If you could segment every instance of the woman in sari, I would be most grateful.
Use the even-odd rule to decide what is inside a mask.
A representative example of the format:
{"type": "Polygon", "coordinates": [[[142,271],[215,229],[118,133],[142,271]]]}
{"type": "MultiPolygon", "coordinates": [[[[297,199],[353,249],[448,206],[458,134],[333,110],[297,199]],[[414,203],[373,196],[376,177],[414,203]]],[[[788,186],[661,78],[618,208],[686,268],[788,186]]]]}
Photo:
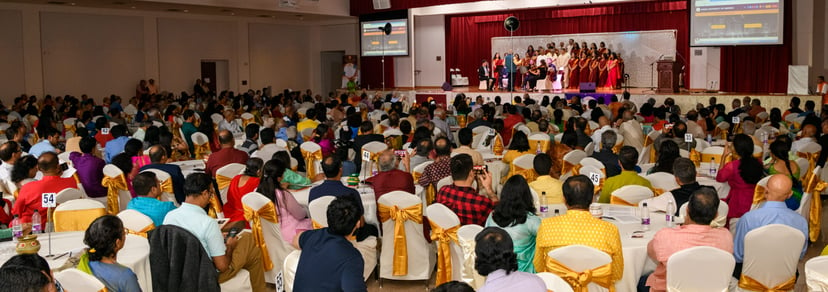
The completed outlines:
{"type": "Polygon", "coordinates": [[[570,89],[574,89],[578,88],[580,72],[579,65],[579,59],[577,54],[573,54],[571,59],[568,61],[569,71],[568,81],[569,79],[568,88],[570,89]]]}
{"type": "Polygon", "coordinates": [[[591,61],[586,52],[582,52],[581,57],[579,61],[579,66],[580,70],[579,77],[579,83],[575,84],[575,88],[579,88],[579,84],[583,82],[589,82],[590,74],[590,69],[591,61]]]}
{"type": "Polygon", "coordinates": [[[801,171],[796,163],[789,160],[790,144],[784,142],[780,140],[775,140],[770,146],[771,162],[765,166],[767,175],[782,174],[787,175],[792,181],[792,195],[787,199],[785,201],[787,207],[792,210],[796,210],[799,208],[801,199],[803,194],[803,186],[800,179],[800,175],[801,171]]]}
{"type": "Polygon", "coordinates": [[[287,243],[293,242],[294,237],[300,232],[312,229],[312,224],[305,209],[299,204],[291,193],[282,187],[283,181],[283,175],[287,170],[286,165],[282,160],[273,159],[264,164],[261,181],[256,191],[271,199],[277,209],[281,231],[282,239],[287,243]]]}
{"type": "Polygon", "coordinates": [[[535,214],[536,210],[533,201],[531,192],[527,182],[522,175],[514,175],[508,179],[503,186],[502,197],[500,202],[495,206],[493,211],[489,215],[485,224],[486,227],[500,227],[508,233],[512,239],[514,246],[514,251],[517,255],[518,267],[518,271],[533,273],[535,272],[533,261],[535,249],[535,238],[542,219],[535,214]]]}
{"type": "Polygon", "coordinates": [[[599,73],[598,74],[598,82],[595,84],[599,87],[605,87],[608,79],[609,74],[608,69],[608,59],[606,55],[607,54],[600,54],[598,69],[599,73]]]}
{"type": "Polygon", "coordinates": [[[493,58],[491,63],[493,67],[494,78],[495,82],[494,83],[493,90],[495,90],[499,88],[500,72],[504,65],[504,61],[500,56],[500,54],[496,52],[493,58]]]}
{"type": "Polygon", "coordinates": [[[617,82],[619,78],[618,61],[616,57],[616,53],[612,53],[609,57],[609,61],[607,63],[608,76],[607,77],[605,86],[609,89],[615,89],[618,82],[617,82]]]}
{"type": "Polygon", "coordinates": [[[223,206],[223,212],[226,218],[231,222],[245,221],[243,206],[241,200],[243,196],[256,190],[259,185],[262,172],[263,160],[259,158],[250,158],[246,163],[244,172],[232,178],[227,190],[226,201],[223,206]]]}
{"type": "Polygon", "coordinates": [[[600,72],[599,71],[599,66],[600,62],[597,56],[593,54],[590,60],[589,71],[589,82],[594,82],[597,86],[600,72]]]}

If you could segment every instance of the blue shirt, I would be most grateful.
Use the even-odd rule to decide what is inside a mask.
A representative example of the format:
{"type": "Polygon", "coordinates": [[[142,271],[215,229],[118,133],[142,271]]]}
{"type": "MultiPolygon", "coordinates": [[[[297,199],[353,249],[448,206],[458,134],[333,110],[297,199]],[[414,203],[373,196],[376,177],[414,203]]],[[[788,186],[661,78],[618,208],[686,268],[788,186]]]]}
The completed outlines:
{"type": "Polygon", "coordinates": [[[222,234],[217,221],[208,215],[202,207],[187,203],[183,203],[180,207],[168,213],[164,220],[163,224],[175,225],[191,232],[201,243],[210,257],[225,256],[226,248],[222,234]]]}
{"type": "MultiPolygon", "coordinates": [[[[275,137],[284,141],[288,141],[289,139],[287,133],[287,128],[280,128],[278,132],[275,137]]],[[[302,144],[303,140],[301,136],[301,133],[297,133],[296,137],[295,141],[296,139],[297,144],[302,144]]]]}
{"type": "Polygon", "coordinates": [[[38,158],[42,153],[49,152],[56,152],[56,151],[55,147],[51,144],[51,142],[46,139],[45,139],[37,143],[31,147],[28,153],[36,158],[38,158]]]}
{"type": "Polygon", "coordinates": [[[106,163],[110,163],[112,158],[117,155],[123,152],[127,141],[132,137],[126,136],[122,136],[109,141],[107,141],[104,150],[104,159],[106,163]]]}
{"type": "Polygon", "coordinates": [[[155,226],[159,226],[163,224],[166,215],[169,212],[176,209],[176,208],[173,202],[169,202],[161,201],[155,198],[147,197],[139,197],[141,196],[131,199],[127,206],[127,209],[135,210],[151,218],[155,226]]]}
{"type": "MultiPolygon", "coordinates": [[[[801,252],[800,258],[805,255],[809,238],[808,225],[807,221],[799,214],[787,208],[785,202],[767,201],[758,209],[745,213],[739,220],[736,227],[736,232],[734,236],[734,256],[737,263],[742,263],[744,256],[744,240],[747,233],[755,229],[771,224],[783,224],[800,230],[805,236],[805,242],[801,252]]],[[[790,247],[794,249],[800,247],[790,247]]]]}
{"type": "Polygon", "coordinates": [[[144,165],[139,171],[144,171],[148,169],[157,169],[165,172],[169,174],[171,178],[173,185],[174,193],[176,200],[179,204],[183,204],[185,199],[185,195],[183,190],[183,186],[185,178],[179,166],[172,164],[163,164],[153,163],[155,164],[144,165]]]}
{"type": "Polygon", "coordinates": [[[364,260],[353,244],[342,236],[330,234],[327,228],[304,231],[300,236],[298,242],[302,250],[294,279],[294,292],[311,291],[367,291],[363,276],[364,260]]]}
{"type": "Polygon", "coordinates": [[[142,291],[139,285],[136,274],[130,268],[117,264],[109,264],[98,261],[90,261],[89,265],[93,275],[97,278],[104,284],[108,291],[125,292],[138,292],[142,291]]]}
{"type": "Polygon", "coordinates": [[[514,65],[513,59],[514,61],[514,59],[512,54],[507,54],[503,56],[504,60],[504,68],[505,68],[507,72],[515,72],[517,68],[514,65]]]}
{"type": "Polygon", "coordinates": [[[338,180],[324,180],[323,183],[310,189],[309,193],[308,204],[314,200],[324,196],[333,196],[337,197],[344,196],[351,196],[355,198],[359,208],[364,214],[364,210],[361,201],[361,197],[359,193],[356,189],[348,187],[342,184],[342,182],[338,180]]]}

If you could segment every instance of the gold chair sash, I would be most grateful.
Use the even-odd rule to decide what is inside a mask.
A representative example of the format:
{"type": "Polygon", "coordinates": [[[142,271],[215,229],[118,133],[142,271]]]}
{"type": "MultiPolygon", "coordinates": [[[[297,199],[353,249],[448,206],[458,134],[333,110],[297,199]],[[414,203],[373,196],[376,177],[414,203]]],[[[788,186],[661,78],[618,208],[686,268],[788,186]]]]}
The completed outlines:
{"type": "Polygon", "coordinates": [[[657,162],[658,157],[657,155],[657,151],[654,144],[653,144],[649,152],[649,163],[653,163],[657,162]]]}
{"type": "Polygon", "coordinates": [[[245,127],[249,124],[257,122],[255,120],[255,115],[254,117],[247,119],[242,118],[242,126],[245,127]]]}
{"type": "Polygon", "coordinates": [[[459,244],[457,235],[457,231],[461,225],[459,225],[446,229],[444,229],[430,220],[429,222],[432,228],[431,233],[431,239],[438,242],[437,263],[436,286],[452,280],[452,265],[450,244],[453,240],[454,244],[459,244]]]}
{"type": "MultiPolygon", "coordinates": [[[[218,214],[223,212],[221,203],[216,196],[211,197],[208,212],[207,214],[216,219],[218,214]]],[[[233,178],[217,174],[215,177],[217,186],[220,190],[228,188],[233,178]]]]}
{"type": "Polygon", "coordinates": [[[155,229],[155,225],[151,223],[142,229],[138,231],[130,230],[132,229],[125,228],[128,234],[131,234],[147,238],[148,234],[148,232],[154,229],[155,229]]]}
{"type": "Polygon", "coordinates": [[[646,147],[654,144],[654,140],[652,139],[650,135],[646,135],[644,140],[643,147],[646,147]]]}
{"type": "Polygon", "coordinates": [[[702,161],[704,162],[708,162],[712,159],[718,164],[727,163],[733,160],[733,159],[732,155],[727,155],[729,156],[723,158],[721,154],[707,154],[703,153],[701,156],[702,161]]]}
{"type": "Polygon", "coordinates": [[[546,264],[546,270],[557,275],[570,284],[575,292],[589,292],[588,284],[594,283],[602,287],[607,288],[612,292],[614,292],[615,288],[612,282],[612,274],[611,263],[592,269],[579,272],[575,272],[565,265],[550,257],[547,257],[546,264]]]}
{"type": "Polygon", "coordinates": [[[805,186],[805,192],[811,193],[811,204],[809,210],[809,237],[811,242],[815,242],[818,239],[821,227],[821,221],[822,213],[821,209],[822,205],[821,198],[821,193],[828,187],[828,183],[822,181],[820,175],[811,175],[808,180],[805,186]]]}
{"type": "Polygon", "coordinates": [[[381,222],[385,222],[389,220],[393,220],[395,225],[394,238],[393,276],[400,276],[407,275],[408,262],[407,243],[405,228],[405,221],[409,220],[422,225],[422,204],[418,204],[411,206],[402,209],[395,205],[391,206],[387,206],[382,204],[378,204],[379,218],[381,222]]]}
{"type": "Polygon", "coordinates": [[[529,140],[529,142],[530,148],[529,153],[536,153],[539,145],[542,153],[546,153],[549,151],[550,145],[551,144],[549,140],[529,140]]]}
{"type": "Polygon", "coordinates": [[[808,180],[809,179],[814,168],[816,167],[818,158],[819,158],[820,152],[807,153],[805,152],[797,152],[797,156],[803,158],[807,159],[809,163],[809,167],[806,173],[802,171],[804,170],[800,170],[800,173],[804,173],[805,175],[800,179],[804,180],[808,180]]]}
{"type": "Polygon", "coordinates": [[[315,163],[322,160],[323,157],[321,149],[313,152],[310,152],[303,149],[300,149],[303,157],[305,161],[306,172],[307,178],[313,179],[317,173],[315,167],[316,167],[315,163]]]}
{"type": "Polygon", "coordinates": [[[95,209],[72,210],[60,211],[55,211],[53,214],[54,222],[55,226],[54,227],[56,232],[73,231],[85,231],[95,219],[106,214],[106,210],[103,208],[97,208],[95,209]]]}
{"type": "Polygon", "coordinates": [[[209,143],[199,144],[197,144],[193,143],[194,149],[195,158],[198,159],[203,159],[211,152],[210,150],[209,143]]]}
{"type": "Polygon", "coordinates": [[[73,124],[71,125],[64,125],[65,134],[66,133],[72,133],[73,138],[75,135],[76,137],[76,132],[77,130],[75,125],[73,124]]]}
{"type": "Polygon", "coordinates": [[[633,204],[623,199],[616,196],[611,196],[610,199],[610,204],[616,205],[633,206],[638,206],[638,204],[633,204]]]}
{"type": "Polygon", "coordinates": [[[270,257],[264,236],[263,234],[261,220],[263,219],[275,223],[279,223],[279,220],[276,209],[271,201],[256,211],[246,205],[243,205],[244,215],[245,219],[250,223],[254,241],[261,250],[262,258],[262,262],[266,271],[272,270],[274,266],[270,257]]]}
{"type": "Polygon", "coordinates": [[[619,153],[621,149],[624,145],[623,143],[615,145],[612,149],[612,152],[617,154],[618,153],[619,153]]]}
{"type": "Polygon", "coordinates": [[[766,189],[763,187],[757,184],[754,189],[753,199],[752,201],[752,205],[757,205],[765,201],[766,200],[765,193],[766,189]]]}
{"type": "Polygon", "coordinates": [[[215,179],[216,177],[216,182],[219,189],[219,190],[228,188],[232,180],[232,177],[228,177],[223,175],[216,174],[215,179]]]}
{"type": "Polygon", "coordinates": [[[775,286],[770,288],[765,286],[765,285],[749,276],[742,274],[737,285],[741,288],[751,291],[773,292],[777,292],[790,291],[794,289],[796,281],[796,276],[793,276],[786,281],[775,286]]]}
{"type": "Polygon", "coordinates": [[[107,204],[106,208],[108,214],[117,214],[120,210],[120,202],[119,204],[120,191],[128,191],[128,187],[125,176],[124,176],[123,172],[117,176],[113,177],[109,176],[104,176],[101,182],[102,186],[107,188],[107,204]]]}
{"type": "Polygon", "coordinates": [[[430,184],[425,190],[426,196],[426,200],[427,204],[431,204],[436,200],[436,196],[437,192],[436,187],[434,184],[430,184]]]}
{"type": "Polygon", "coordinates": [[[467,122],[466,115],[457,115],[456,117],[458,124],[461,128],[465,128],[467,124],[467,122]]]}
{"type": "Polygon", "coordinates": [[[507,176],[503,178],[504,183],[509,178],[515,175],[519,175],[523,176],[528,183],[533,182],[538,176],[536,172],[532,168],[528,169],[525,169],[512,163],[510,165],[510,170],[507,176]]]}
{"type": "Polygon", "coordinates": [[[562,165],[561,176],[571,171],[574,173],[577,171],[576,168],[577,166],[577,169],[580,169],[580,164],[574,165],[571,163],[565,160],[563,160],[562,165]]]}
{"type": "Polygon", "coordinates": [[[694,163],[696,167],[699,167],[701,162],[702,162],[702,156],[700,152],[699,152],[695,149],[691,149],[689,155],[689,159],[694,162],[694,163]]]}
{"type": "Polygon", "coordinates": [[[664,193],[668,191],[665,190],[660,188],[653,188],[655,187],[651,188],[653,192],[654,196],[655,197],[659,196],[664,193]]]}
{"type": "Polygon", "coordinates": [[[324,226],[323,226],[315,220],[311,219],[312,224],[312,228],[315,229],[320,229],[326,227],[324,226]]]}
{"type": "Polygon", "coordinates": [[[169,178],[161,182],[160,183],[160,187],[162,192],[173,194],[174,192],[173,186],[171,178],[169,178]]]}

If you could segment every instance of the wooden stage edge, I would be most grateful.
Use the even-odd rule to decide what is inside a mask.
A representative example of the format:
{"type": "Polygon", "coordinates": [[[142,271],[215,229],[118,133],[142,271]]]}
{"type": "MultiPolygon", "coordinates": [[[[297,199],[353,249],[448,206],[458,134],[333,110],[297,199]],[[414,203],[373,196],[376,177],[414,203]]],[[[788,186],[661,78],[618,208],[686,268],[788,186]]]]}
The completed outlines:
{"type": "MultiPolygon", "coordinates": [[[[821,96],[815,95],[805,95],[774,93],[749,93],[727,92],[706,92],[702,90],[683,90],[677,93],[659,93],[652,91],[648,88],[627,88],[631,95],[631,101],[640,106],[650,98],[654,98],[659,106],[667,97],[672,97],[683,110],[693,108],[698,103],[708,106],[710,97],[717,97],[717,103],[724,104],[728,110],[731,110],[731,103],[733,99],[741,99],[746,96],[760,100],[762,106],[769,110],[775,106],[783,111],[789,107],[790,100],[795,96],[801,98],[801,108],[809,99],[817,104],[817,109],[821,108],[822,100],[821,96]]],[[[445,91],[439,87],[402,87],[398,88],[388,88],[384,91],[378,89],[364,90],[369,94],[375,94],[381,91],[383,95],[390,93],[395,93],[406,98],[410,102],[418,95],[427,95],[444,96],[450,104],[457,94],[463,93],[468,97],[474,99],[478,96],[482,96],[486,100],[494,100],[494,96],[500,96],[503,103],[509,102],[515,97],[522,97],[527,93],[533,100],[540,101],[545,96],[549,96],[550,100],[555,96],[563,97],[568,94],[578,94],[579,90],[565,90],[561,92],[551,92],[547,91],[535,92],[515,91],[511,92],[503,91],[490,91],[480,90],[475,87],[455,87],[450,91],[445,91]]],[[[621,99],[624,90],[598,90],[595,95],[608,95],[615,94],[621,99]]],[[[339,93],[347,93],[346,89],[339,89],[339,93]]],[[[583,93],[582,96],[590,96],[590,93],[583,93]]],[[[362,93],[362,89],[356,92],[362,93]]]]}

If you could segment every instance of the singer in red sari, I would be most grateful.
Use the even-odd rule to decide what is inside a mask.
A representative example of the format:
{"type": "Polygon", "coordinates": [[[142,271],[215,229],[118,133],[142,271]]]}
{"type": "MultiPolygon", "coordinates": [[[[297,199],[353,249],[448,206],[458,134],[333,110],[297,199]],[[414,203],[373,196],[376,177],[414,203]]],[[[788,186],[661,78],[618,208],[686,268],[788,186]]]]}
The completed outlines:
{"type": "Polygon", "coordinates": [[[569,69],[569,74],[568,79],[569,77],[568,89],[578,89],[580,71],[579,68],[579,60],[578,55],[573,54],[571,58],[568,63],[569,69]]]}
{"type": "Polygon", "coordinates": [[[599,59],[598,72],[598,81],[596,84],[597,87],[604,87],[607,82],[608,76],[608,60],[606,56],[606,54],[601,54],[599,59]]]}
{"type": "Polygon", "coordinates": [[[610,89],[614,89],[618,83],[618,81],[620,78],[620,73],[618,65],[618,61],[616,58],[616,54],[612,53],[609,58],[607,65],[608,75],[605,86],[610,89]]]}

